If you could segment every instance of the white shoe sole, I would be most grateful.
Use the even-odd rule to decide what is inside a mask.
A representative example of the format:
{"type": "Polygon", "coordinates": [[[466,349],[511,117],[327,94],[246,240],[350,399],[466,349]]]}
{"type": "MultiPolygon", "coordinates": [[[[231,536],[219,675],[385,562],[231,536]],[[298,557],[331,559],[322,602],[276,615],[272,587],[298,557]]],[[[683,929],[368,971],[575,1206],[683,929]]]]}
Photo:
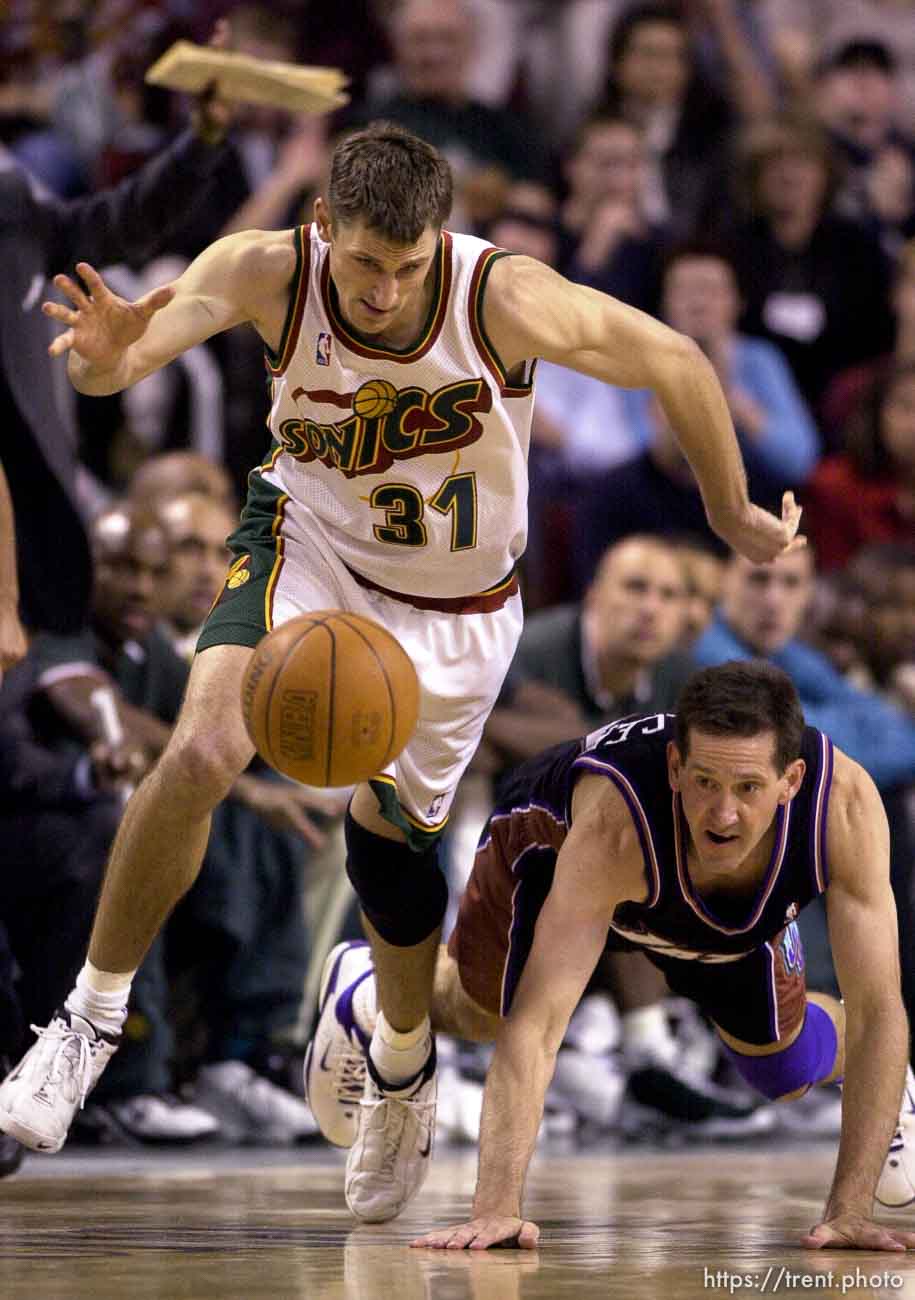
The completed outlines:
{"type": "Polygon", "coordinates": [[[22,1123],[7,1111],[0,1107],[0,1130],[13,1137],[29,1149],[42,1154],[53,1154],[58,1152],[63,1146],[66,1140],[66,1134],[55,1143],[39,1132],[22,1123]]]}

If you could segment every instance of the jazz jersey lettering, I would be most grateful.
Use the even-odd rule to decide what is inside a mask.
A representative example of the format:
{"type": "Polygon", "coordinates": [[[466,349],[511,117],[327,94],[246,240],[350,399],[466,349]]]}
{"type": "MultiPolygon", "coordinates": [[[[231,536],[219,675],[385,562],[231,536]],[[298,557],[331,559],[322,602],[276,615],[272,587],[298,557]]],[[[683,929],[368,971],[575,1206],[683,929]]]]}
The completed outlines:
{"type": "Polygon", "coordinates": [[[533,399],[532,363],[519,386],[512,387],[484,332],[482,304],[491,266],[504,252],[473,237],[442,232],[433,266],[434,284],[430,311],[416,341],[401,351],[376,346],[369,337],[356,334],[341,315],[329,271],[329,247],[310,225],[295,230],[298,260],[280,351],[267,353],[272,405],[268,422],[277,444],[262,474],[288,497],[283,530],[294,536],[296,511],[304,510],[317,520],[331,548],[351,570],[390,590],[433,597],[468,596],[497,585],[510,573],[526,542],[527,460],[533,399]]]}

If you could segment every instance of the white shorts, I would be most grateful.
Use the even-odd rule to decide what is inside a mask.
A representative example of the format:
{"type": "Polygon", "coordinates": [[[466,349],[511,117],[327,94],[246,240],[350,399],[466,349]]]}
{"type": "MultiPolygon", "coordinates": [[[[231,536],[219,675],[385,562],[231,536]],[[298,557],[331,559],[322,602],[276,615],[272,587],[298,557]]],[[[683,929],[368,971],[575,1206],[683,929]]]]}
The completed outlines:
{"type": "MultiPolygon", "coordinates": [[[[417,608],[408,601],[363,586],[332,550],[317,518],[299,505],[284,517],[270,484],[261,480],[253,489],[240,526],[228,541],[236,557],[230,576],[203,629],[197,650],[216,644],[256,645],[265,632],[300,614],[323,609],[342,609],[377,621],[396,637],[415,665],[420,687],[419,717],[415,731],[404,750],[372,783],[386,818],[404,830],[414,847],[421,848],[444,829],[458,782],[478,746],[485,723],[499,693],[521,634],[523,617],[520,593],[510,594],[497,609],[475,614],[417,608]],[[238,571],[247,566],[249,578],[239,585],[238,571]]],[[[405,566],[405,587],[409,584],[409,569],[405,566]]]]}

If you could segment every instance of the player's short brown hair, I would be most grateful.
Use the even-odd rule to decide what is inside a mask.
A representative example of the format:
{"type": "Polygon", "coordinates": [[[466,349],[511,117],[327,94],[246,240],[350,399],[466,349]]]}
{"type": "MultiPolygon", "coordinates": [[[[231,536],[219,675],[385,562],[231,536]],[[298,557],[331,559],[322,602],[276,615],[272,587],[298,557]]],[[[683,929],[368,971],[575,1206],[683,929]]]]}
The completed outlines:
{"type": "Polygon", "coordinates": [[[393,123],[381,121],[344,137],[333,150],[328,187],[328,200],[332,220],[343,223],[362,221],[371,229],[394,243],[414,244],[428,226],[439,230],[452,210],[453,182],[449,165],[435,148],[417,136],[393,123]]]}
{"type": "Polygon", "coordinates": [[[676,744],[683,762],[688,758],[690,729],[721,736],[751,737],[771,730],[776,738],[774,764],[780,774],[799,756],[805,723],[799,698],[791,678],[779,668],[763,660],[728,662],[701,670],[692,676],[683,687],[676,706],[676,744]]]}

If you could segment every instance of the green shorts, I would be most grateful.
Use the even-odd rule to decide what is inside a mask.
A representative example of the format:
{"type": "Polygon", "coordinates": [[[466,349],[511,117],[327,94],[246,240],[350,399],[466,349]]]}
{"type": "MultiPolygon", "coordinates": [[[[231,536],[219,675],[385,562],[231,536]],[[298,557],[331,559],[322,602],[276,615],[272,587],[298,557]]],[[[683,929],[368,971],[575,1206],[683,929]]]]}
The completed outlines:
{"type": "Polygon", "coordinates": [[[196,646],[198,652],[212,646],[227,644],[254,647],[273,626],[273,601],[276,582],[283,559],[283,539],[280,531],[287,496],[256,471],[250,476],[248,498],[237,529],[228,538],[227,544],[234,558],[222,588],[205,622],[196,646]]]}

